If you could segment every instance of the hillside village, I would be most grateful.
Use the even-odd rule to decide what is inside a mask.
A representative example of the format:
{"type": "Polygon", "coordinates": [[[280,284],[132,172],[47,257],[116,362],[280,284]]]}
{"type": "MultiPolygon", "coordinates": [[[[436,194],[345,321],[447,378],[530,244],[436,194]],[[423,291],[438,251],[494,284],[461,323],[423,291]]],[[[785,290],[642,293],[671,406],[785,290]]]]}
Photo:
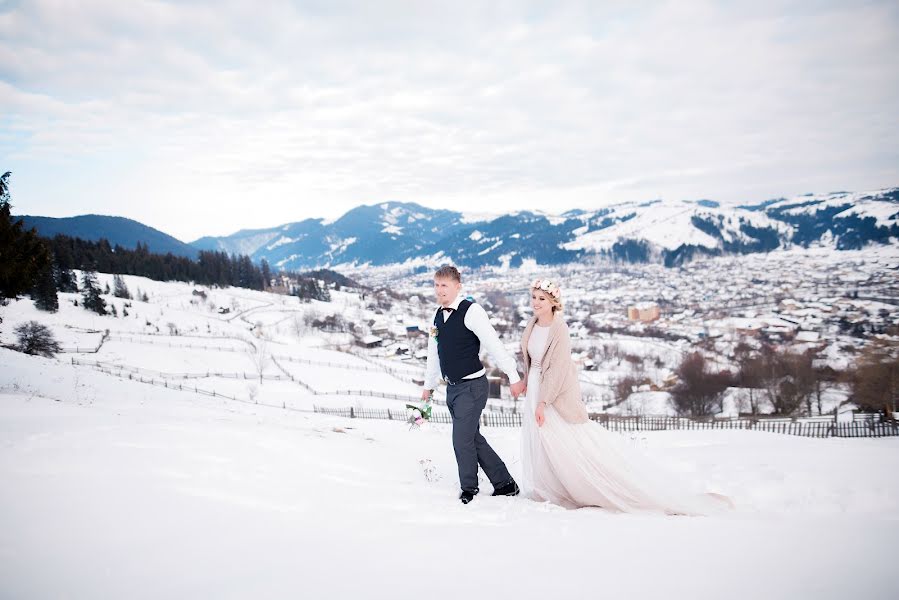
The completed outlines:
{"type": "MultiPolygon", "coordinates": [[[[642,382],[633,392],[668,390],[677,382],[673,374],[681,357],[695,348],[705,353],[718,369],[738,370],[735,353],[770,346],[796,353],[811,353],[815,367],[834,373],[846,370],[865,347],[876,342],[895,347],[899,342],[899,252],[888,248],[858,252],[801,250],[701,260],[679,268],[614,263],[544,268],[532,264],[519,270],[482,270],[469,273],[464,290],[488,308],[510,351],[517,351],[517,337],[529,314],[526,284],[535,277],[558,277],[564,287],[565,317],[575,338],[574,349],[581,365],[585,394],[594,399],[591,409],[640,413],[671,412],[664,395],[648,394],[651,403],[628,403],[614,390],[616,383],[629,375],[642,382]]],[[[415,266],[416,273],[374,269],[367,272],[379,284],[406,293],[407,301],[389,300],[383,292],[370,298],[366,307],[375,314],[369,326],[361,328],[359,342],[378,346],[381,353],[420,363],[427,338],[415,336],[416,329],[433,318],[429,273],[415,266]]],[[[845,384],[835,381],[829,383],[821,413],[832,413],[849,398],[845,384]]],[[[744,413],[739,391],[732,389],[722,406],[722,416],[744,413]]]]}
{"type": "MultiPolygon", "coordinates": [[[[590,412],[626,415],[759,416],[852,419],[854,413],[881,409],[852,403],[851,370],[869,348],[884,348],[895,357],[899,341],[899,288],[895,285],[899,254],[891,245],[858,251],[795,250],[697,260],[680,267],[600,261],[552,268],[529,263],[519,269],[488,268],[464,272],[464,292],[485,307],[509,352],[519,356],[519,336],[530,314],[527,284],[536,277],[560,280],[584,397],[590,412]],[[685,380],[682,369],[687,359],[699,355],[704,380],[726,375],[710,404],[699,407],[678,405],[675,397],[685,380]],[[807,372],[786,371],[768,378],[749,378],[751,361],[767,352],[782,362],[803,356],[807,372]],[[781,403],[782,387],[809,378],[802,390],[788,390],[793,400],[781,403]]],[[[232,336],[251,346],[254,358],[242,370],[291,376],[275,358],[275,347],[296,358],[312,346],[333,354],[319,363],[356,356],[402,371],[402,396],[415,398],[423,381],[428,329],[434,316],[431,269],[423,264],[345,271],[349,278],[323,271],[304,278],[272,277],[265,292],[181,283],[161,283],[127,275],[132,299],[115,298],[110,289],[116,277],[99,274],[114,316],[90,317],[90,327],[79,327],[68,321],[73,313],[83,322],[78,293],[60,293],[60,314],[48,315],[29,309],[40,321],[50,321],[63,346],[77,353],[85,346],[103,346],[105,330],[116,336],[232,336]],[[319,294],[300,298],[298,287],[312,282],[319,294]]],[[[490,371],[492,410],[518,411],[518,403],[509,397],[502,373],[490,371]]],[[[114,360],[136,370],[146,367],[122,349],[114,360]]],[[[9,345],[14,342],[9,307],[4,310],[5,327],[0,340],[9,345]]],[[[189,361],[202,370],[212,370],[200,354],[189,361]]],[[[25,298],[13,304],[20,308],[30,302],[25,298]]]]}

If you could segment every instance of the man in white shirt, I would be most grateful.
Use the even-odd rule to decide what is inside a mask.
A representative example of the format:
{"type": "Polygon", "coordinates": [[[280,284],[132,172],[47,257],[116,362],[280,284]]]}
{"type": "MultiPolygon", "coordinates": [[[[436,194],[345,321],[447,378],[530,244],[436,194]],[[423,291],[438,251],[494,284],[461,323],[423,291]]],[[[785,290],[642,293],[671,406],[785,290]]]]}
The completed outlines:
{"type": "Polygon", "coordinates": [[[487,374],[478,356],[482,345],[494,361],[509,377],[512,395],[517,398],[526,388],[518,373],[515,359],[503,347],[484,309],[479,305],[461,297],[461,277],[456,267],[445,265],[435,273],[434,282],[436,296],[439,304],[429,338],[426,374],[422,398],[426,399],[442,378],[447,384],[447,406],[453,418],[453,442],[459,473],[461,491],[460,500],[466,505],[478,492],[477,465],[482,467],[494,487],[493,495],[517,495],[520,490],[503,462],[479,432],[480,416],[486,405],[488,393],[487,374]]]}

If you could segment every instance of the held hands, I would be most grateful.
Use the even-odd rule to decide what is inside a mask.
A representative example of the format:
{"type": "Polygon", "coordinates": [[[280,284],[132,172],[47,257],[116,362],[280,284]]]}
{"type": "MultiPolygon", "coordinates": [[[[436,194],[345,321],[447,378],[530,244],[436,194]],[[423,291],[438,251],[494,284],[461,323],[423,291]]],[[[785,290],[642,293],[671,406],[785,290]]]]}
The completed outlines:
{"type": "Polygon", "coordinates": [[[520,381],[510,386],[512,398],[517,399],[519,395],[525,393],[526,389],[526,385],[524,381],[520,381]]]}
{"type": "Polygon", "coordinates": [[[537,406],[535,414],[536,421],[539,427],[542,427],[545,421],[544,411],[545,405],[542,401],[537,406]]]}
{"type": "Polygon", "coordinates": [[[429,400],[430,396],[431,396],[432,390],[427,389],[423,389],[421,397],[422,401],[426,401],[429,400]]]}

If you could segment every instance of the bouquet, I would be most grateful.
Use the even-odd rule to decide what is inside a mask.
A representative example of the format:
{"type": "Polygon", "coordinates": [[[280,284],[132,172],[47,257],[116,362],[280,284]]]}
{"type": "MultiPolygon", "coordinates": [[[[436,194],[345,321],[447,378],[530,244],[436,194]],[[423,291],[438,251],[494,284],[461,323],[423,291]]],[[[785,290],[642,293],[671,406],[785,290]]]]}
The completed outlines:
{"type": "Polygon", "coordinates": [[[406,404],[407,414],[407,422],[410,426],[410,430],[420,428],[422,424],[430,420],[432,407],[431,400],[433,393],[421,407],[413,404],[406,404]]]}

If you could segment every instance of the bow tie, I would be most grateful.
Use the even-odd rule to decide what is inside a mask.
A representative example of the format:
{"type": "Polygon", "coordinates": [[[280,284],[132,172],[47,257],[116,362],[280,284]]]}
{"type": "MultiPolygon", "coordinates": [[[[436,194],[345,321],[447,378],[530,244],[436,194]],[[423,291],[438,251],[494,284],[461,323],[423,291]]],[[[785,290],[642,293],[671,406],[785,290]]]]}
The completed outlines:
{"type": "Polygon", "coordinates": [[[452,312],[457,310],[451,307],[442,307],[442,310],[452,312]]]}

